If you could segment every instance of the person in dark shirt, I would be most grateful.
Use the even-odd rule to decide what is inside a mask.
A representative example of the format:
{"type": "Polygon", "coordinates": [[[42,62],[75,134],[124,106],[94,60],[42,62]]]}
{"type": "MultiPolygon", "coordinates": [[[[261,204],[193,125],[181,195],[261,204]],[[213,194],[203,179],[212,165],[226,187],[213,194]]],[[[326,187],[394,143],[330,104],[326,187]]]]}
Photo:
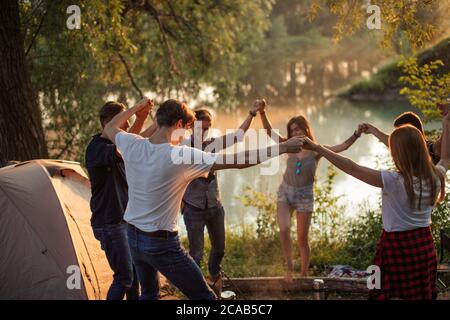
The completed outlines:
{"type": "MultiPolygon", "coordinates": [[[[124,163],[114,144],[103,134],[99,133],[94,135],[86,150],[86,165],[91,181],[91,194],[90,206],[92,212],[91,223],[95,237],[101,244],[113,273],[113,281],[108,291],[107,300],[122,300],[126,294],[127,300],[137,300],[139,296],[139,286],[133,265],[127,237],[127,224],[122,220],[128,200],[128,188],[125,173],[124,163]]],[[[102,128],[116,115],[126,110],[122,103],[109,101],[101,109],[99,115],[102,128]]],[[[138,134],[141,130],[144,123],[153,105],[151,100],[145,99],[139,102],[148,105],[142,111],[136,114],[136,120],[130,130],[128,123],[123,126],[123,130],[138,134]]]]}
{"type": "MultiPolygon", "coordinates": [[[[187,232],[189,244],[189,252],[196,263],[200,266],[203,259],[204,243],[204,230],[206,225],[211,244],[211,248],[208,263],[209,276],[207,280],[212,289],[215,291],[216,295],[220,297],[222,289],[222,272],[221,264],[225,251],[225,212],[221,202],[217,178],[215,172],[210,172],[207,177],[201,177],[194,180],[189,184],[183,197],[183,207],[182,211],[187,232]]],[[[222,150],[238,142],[243,141],[245,132],[249,129],[253,119],[262,106],[257,100],[250,110],[246,118],[238,130],[228,135],[216,138],[211,138],[207,136],[211,129],[213,121],[212,113],[207,108],[201,108],[194,110],[196,119],[200,125],[194,126],[192,134],[189,138],[182,143],[191,147],[204,150],[209,146],[213,145],[214,153],[218,153],[222,150]],[[197,138],[198,146],[194,143],[197,138]]]]}

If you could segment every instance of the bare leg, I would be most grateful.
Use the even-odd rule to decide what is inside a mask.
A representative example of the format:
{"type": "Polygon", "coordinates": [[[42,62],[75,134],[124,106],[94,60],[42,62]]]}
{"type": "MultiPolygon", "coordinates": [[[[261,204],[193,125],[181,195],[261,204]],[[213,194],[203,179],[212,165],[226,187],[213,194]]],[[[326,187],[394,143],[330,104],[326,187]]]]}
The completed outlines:
{"type": "Polygon", "coordinates": [[[281,244],[283,253],[286,263],[286,269],[285,280],[291,283],[292,279],[293,266],[292,259],[292,252],[291,227],[291,214],[293,210],[287,203],[283,202],[277,202],[277,219],[280,230],[281,244]]]}
{"type": "Polygon", "coordinates": [[[308,276],[309,267],[310,259],[310,248],[308,239],[308,235],[311,221],[312,213],[297,212],[297,238],[299,246],[300,252],[301,277],[305,277],[308,276]]]}

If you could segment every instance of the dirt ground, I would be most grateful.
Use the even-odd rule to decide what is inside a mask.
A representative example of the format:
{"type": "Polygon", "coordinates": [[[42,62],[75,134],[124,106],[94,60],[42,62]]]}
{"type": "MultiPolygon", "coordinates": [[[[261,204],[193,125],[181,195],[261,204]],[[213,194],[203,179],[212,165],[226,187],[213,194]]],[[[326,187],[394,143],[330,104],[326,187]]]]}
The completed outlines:
{"type": "MultiPolygon", "coordinates": [[[[283,293],[273,294],[275,293],[270,294],[266,294],[262,293],[260,294],[242,295],[242,297],[238,295],[237,299],[260,300],[314,300],[313,293],[311,292],[304,292],[300,293],[295,293],[289,294],[283,293]]],[[[367,299],[366,295],[362,294],[341,293],[333,292],[329,292],[326,297],[326,300],[365,300],[367,299]]]]}
{"type": "MultiPolygon", "coordinates": [[[[285,292],[271,292],[249,293],[240,293],[236,290],[234,290],[230,287],[224,287],[224,291],[229,290],[236,292],[236,300],[314,300],[313,292],[291,292],[293,293],[285,292]]],[[[173,287],[162,277],[161,300],[185,300],[184,296],[177,290],[173,287]]],[[[329,292],[328,292],[325,300],[367,300],[367,294],[359,293],[329,292]]],[[[445,291],[441,290],[438,294],[438,300],[450,300],[450,287],[445,291]]]]}
{"type": "MultiPolygon", "coordinates": [[[[243,300],[247,299],[250,300],[313,300],[313,292],[309,293],[293,294],[289,295],[281,293],[277,294],[263,294],[265,293],[257,294],[245,294],[237,297],[238,299],[243,300]]],[[[345,293],[333,292],[328,294],[326,300],[367,300],[367,295],[354,293],[356,294],[345,293]]],[[[450,290],[443,293],[439,293],[438,300],[450,300],[450,290]]]]}

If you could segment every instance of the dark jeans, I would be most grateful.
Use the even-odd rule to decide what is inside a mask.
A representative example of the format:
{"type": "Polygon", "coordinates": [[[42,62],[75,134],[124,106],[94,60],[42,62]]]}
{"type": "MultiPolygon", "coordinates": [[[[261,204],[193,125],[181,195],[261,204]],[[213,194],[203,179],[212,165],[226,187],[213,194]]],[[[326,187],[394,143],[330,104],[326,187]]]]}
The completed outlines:
{"type": "Polygon", "coordinates": [[[178,236],[171,236],[168,238],[159,238],[151,237],[138,233],[136,229],[129,227],[128,232],[128,238],[133,260],[141,287],[141,300],[155,300],[159,299],[159,279],[158,270],[162,274],[188,298],[198,300],[215,300],[215,295],[208,286],[199,268],[193,260],[185,251],[182,247],[178,236]]]}
{"type": "Polygon", "coordinates": [[[207,227],[208,232],[211,245],[211,249],[208,262],[208,269],[211,276],[215,276],[221,272],[221,263],[224,255],[225,245],[225,235],[224,210],[222,206],[220,206],[203,210],[199,210],[189,205],[185,205],[183,209],[183,216],[188,235],[190,254],[199,266],[200,266],[203,257],[204,245],[204,228],[207,227]]]}
{"type": "Polygon", "coordinates": [[[113,281],[107,293],[107,300],[122,300],[126,294],[127,300],[137,300],[139,296],[139,285],[135,269],[133,265],[127,236],[127,223],[121,223],[119,224],[111,224],[105,225],[101,228],[93,228],[94,236],[101,242],[101,247],[105,252],[109,264],[113,272],[113,281]]]}

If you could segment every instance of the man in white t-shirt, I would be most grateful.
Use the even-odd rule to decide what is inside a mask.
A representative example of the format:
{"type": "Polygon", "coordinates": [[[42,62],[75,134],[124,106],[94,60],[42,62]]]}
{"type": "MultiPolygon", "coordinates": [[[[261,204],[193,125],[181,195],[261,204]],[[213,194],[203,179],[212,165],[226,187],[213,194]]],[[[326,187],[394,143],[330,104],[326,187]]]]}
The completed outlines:
{"type": "Polygon", "coordinates": [[[156,271],[161,272],[170,282],[178,288],[190,299],[215,299],[215,295],[208,286],[198,266],[182,247],[178,235],[178,220],[182,198],[189,183],[196,178],[207,175],[209,171],[233,168],[246,168],[287,152],[295,153],[301,151],[302,139],[298,137],[257,153],[249,151],[227,156],[227,164],[216,154],[204,152],[195,148],[173,144],[172,141],[180,141],[180,138],[195,120],[193,111],[185,104],[175,100],[166,100],[159,108],[156,114],[157,129],[149,139],[120,130],[122,125],[142,107],[137,106],[117,115],[104,127],[104,132],[116,145],[124,161],[128,187],[129,199],[123,220],[128,222],[128,236],[130,248],[141,286],[141,299],[159,299],[159,278],[156,271]]]}

